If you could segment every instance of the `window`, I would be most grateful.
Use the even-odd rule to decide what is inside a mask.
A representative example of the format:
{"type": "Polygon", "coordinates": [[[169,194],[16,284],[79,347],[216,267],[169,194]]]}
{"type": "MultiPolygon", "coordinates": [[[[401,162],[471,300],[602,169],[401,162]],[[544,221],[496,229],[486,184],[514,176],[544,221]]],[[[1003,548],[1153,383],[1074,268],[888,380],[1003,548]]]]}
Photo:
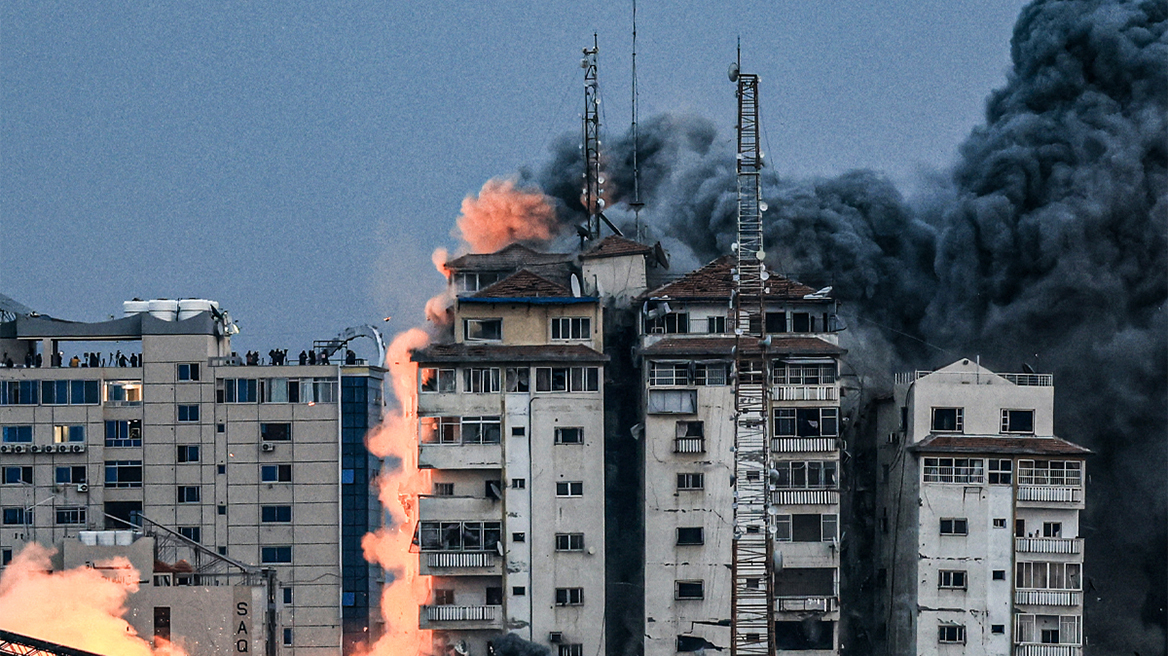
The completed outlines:
{"type": "Polygon", "coordinates": [[[182,463],[194,463],[200,461],[200,447],[197,445],[179,445],[177,448],[177,462],[182,463]]]}
{"type": "Polygon", "coordinates": [[[932,422],[931,427],[934,432],[963,432],[964,427],[963,422],[963,408],[932,408],[932,422]]]}
{"type": "Polygon", "coordinates": [[[697,600],[704,599],[704,581],[696,580],[698,581],[675,581],[675,599],[682,600],[697,600]]]}
{"type": "Polygon", "coordinates": [[[261,522],[266,523],[288,523],[292,521],[292,510],[291,506],[285,505],[277,506],[261,506],[261,522]]]}
{"type": "Polygon", "coordinates": [[[1017,588],[1069,590],[1081,590],[1081,565],[1077,563],[1051,562],[1017,562],[1016,567],[1016,579],[1015,584],[1017,588]]]}
{"type": "Polygon", "coordinates": [[[1020,410],[1002,409],[1001,413],[1001,433],[1034,433],[1034,410],[1020,410]]]}
{"type": "Polygon", "coordinates": [[[461,435],[463,444],[499,444],[501,439],[501,424],[499,416],[469,416],[461,418],[461,435]]]}
{"type": "Polygon", "coordinates": [[[29,466],[5,466],[3,469],[3,483],[7,485],[18,484],[27,484],[31,485],[33,482],[33,467],[29,466]]]}
{"type": "Polygon", "coordinates": [[[1082,463],[1078,461],[1046,461],[1020,460],[1018,470],[1019,477],[1018,484],[1025,485],[1071,486],[1077,487],[1082,485],[1082,463]]]}
{"type": "Polygon", "coordinates": [[[284,604],[288,605],[293,604],[294,596],[293,591],[293,587],[282,587],[282,600],[284,604]]]}
{"type": "Polygon", "coordinates": [[[555,551],[584,551],[584,533],[557,533],[555,536],[555,551]]]}
{"type": "Polygon", "coordinates": [[[461,442],[461,419],[457,417],[420,417],[420,438],[422,443],[437,444],[457,444],[461,442]]]}
{"type": "Polygon", "coordinates": [[[200,365],[197,363],[181,363],[177,365],[177,379],[180,381],[200,381],[200,365]]]}
{"type": "Polygon", "coordinates": [[[291,441],[291,423],[260,423],[260,435],[262,441],[291,441]]]}
{"type": "Polygon", "coordinates": [[[455,392],[455,369],[422,368],[421,371],[421,392],[451,393],[455,392]]]}
{"type": "Polygon", "coordinates": [[[2,430],[2,441],[5,443],[31,443],[33,440],[33,434],[32,425],[26,426],[4,426],[2,430]]]}
{"type": "Polygon", "coordinates": [[[266,546],[261,548],[261,562],[267,564],[292,563],[292,546],[266,546]]]}
{"type": "Polygon", "coordinates": [[[105,447],[138,447],[142,445],[142,435],[141,420],[106,420],[105,425],[105,447]]]}
{"type": "Polygon", "coordinates": [[[485,590],[485,600],[487,605],[502,605],[503,601],[503,589],[500,587],[487,587],[485,590]]]}
{"type": "Polygon", "coordinates": [[[830,567],[818,568],[794,567],[785,567],[774,574],[775,595],[782,597],[824,597],[836,595],[836,570],[830,567]]]}
{"type": "Polygon", "coordinates": [[[675,423],[674,453],[705,453],[704,434],[704,423],[700,421],[679,421],[675,423]]]}
{"type": "Polygon", "coordinates": [[[105,486],[116,488],[142,488],[142,460],[126,460],[124,461],[105,461],[105,486]]]}
{"type": "Polygon", "coordinates": [[[699,364],[694,365],[694,369],[693,384],[701,386],[723,386],[727,384],[728,372],[728,366],[725,364],[715,363],[699,364]]]}
{"type": "Polygon", "coordinates": [[[991,624],[991,634],[1004,634],[1005,630],[1005,625],[1001,624],[991,624]]]}
{"type": "Polygon", "coordinates": [[[677,473],[677,491],[683,491],[704,490],[704,473],[677,473]]]}
{"type": "Polygon", "coordinates": [[[555,444],[583,444],[583,429],[578,427],[570,428],[555,428],[555,444]]]}
{"type": "Polygon", "coordinates": [[[776,541],[811,542],[830,542],[838,537],[838,515],[829,513],[827,514],[781,514],[776,516],[776,541]]]}
{"type": "Polygon", "coordinates": [[[983,460],[979,458],[935,458],[925,457],[924,462],[924,483],[979,484],[984,482],[983,460]]]}
{"type": "Polygon", "coordinates": [[[525,533],[521,532],[514,532],[512,535],[512,541],[516,543],[525,543],[525,533]]]}
{"type": "Polygon", "coordinates": [[[689,332],[689,313],[669,312],[656,317],[649,315],[645,317],[645,334],[684,334],[689,332]]]}
{"type": "Polygon", "coordinates": [[[178,486],[177,491],[177,503],[198,503],[201,499],[201,491],[199,486],[178,486]]]}
{"type": "Polygon", "coordinates": [[[201,527],[195,526],[183,526],[178,528],[178,533],[192,542],[201,543],[201,527]]]}
{"type": "Polygon", "coordinates": [[[560,391],[583,392],[599,391],[599,369],[595,367],[536,367],[536,392],[556,392],[560,391]]]}
{"type": "Polygon", "coordinates": [[[261,482],[292,482],[292,464],[277,464],[273,465],[261,465],[261,482]]]}
{"type": "MultiPolygon", "coordinates": [[[[42,402],[47,405],[95,405],[99,403],[99,381],[95,380],[86,381],[80,380],[58,380],[56,381],[41,381],[41,388],[42,402]]],[[[4,399],[0,399],[0,405],[4,400],[9,398],[10,394],[4,394],[4,399]]]]}
{"type": "Polygon", "coordinates": [[[54,433],[54,443],[58,444],[71,442],[76,443],[85,443],[85,425],[56,425],[53,427],[54,433]]]}
{"type": "Polygon", "coordinates": [[[283,646],[293,646],[293,628],[284,628],[282,631],[282,642],[283,646]]]}
{"type": "Polygon", "coordinates": [[[445,483],[435,482],[433,485],[433,496],[454,496],[454,483],[445,483]]]}
{"type": "Polygon", "coordinates": [[[33,523],[33,510],[29,509],[14,507],[3,508],[3,525],[21,525],[33,523]]]}
{"type": "Polygon", "coordinates": [[[697,391],[685,389],[673,390],[651,389],[648,396],[647,413],[652,414],[696,414],[697,391]]]}
{"type": "Polygon", "coordinates": [[[950,625],[946,624],[938,627],[938,642],[943,643],[957,643],[964,644],[966,640],[965,626],[961,625],[950,625]]]}
{"type": "Polygon", "coordinates": [[[838,436],[839,408],[777,408],[774,414],[774,433],[776,437],[807,437],[838,436]]]}
{"type": "Polygon", "coordinates": [[[511,367],[505,369],[505,382],[506,391],[512,393],[526,393],[530,391],[530,368],[526,367],[511,367]]]}
{"type": "Polygon", "coordinates": [[[583,493],[582,490],[583,483],[579,481],[573,482],[556,482],[556,497],[581,497],[583,493]]]}
{"type": "Polygon", "coordinates": [[[650,362],[649,384],[655,386],[683,386],[689,384],[689,367],[688,363],[674,363],[650,362]]]}
{"type": "Polygon", "coordinates": [[[827,385],[832,384],[836,381],[837,373],[837,366],[834,362],[830,363],[804,364],[788,363],[781,361],[775,361],[773,369],[773,382],[777,385],[827,385]]]}
{"type": "Polygon", "coordinates": [[[959,589],[963,590],[967,589],[967,575],[965,571],[957,570],[939,570],[938,587],[942,589],[959,589]]]}
{"type": "Polygon", "coordinates": [[[988,464],[988,483],[995,485],[1009,485],[1012,481],[1012,461],[1008,459],[989,459],[988,464]]]}
{"type": "Polygon", "coordinates": [[[513,586],[512,591],[512,596],[526,596],[526,590],[525,586],[513,586]]]}
{"type": "Polygon", "coordinates": [[[1006,580],[1006,570],[992,570],[992,580],[1006,580]]]}
{"type": "Polygon", "coordinates": [[[707,332],[711,334],[722,334],[726,332],[726,316],[712,316],[707,318],[707,332]]]}
{"type": "Polygon", "coordinates": [[[512,488],[517,489],[526,489],[526,482],[524,478],[513,478],[511,482],[512,488]]]}
{"type": "Polygon", "coordinates": [[[782,461],[775,462],[770,475],[775,487],[785,489],[835,489],[837,485],[837,463],[833,461],[782,461]]]}
{"type": "Polygon", "coordinates": [[[454,277],[454,281],[458,291],[463,292],[469,292],[478,291],[487,287],[493,284],[501,279],[502,275],[496,272],[457,272],[454,277]]]}
{"type": "Polygon", "coordinates": [[[501,522],[453,521],[422,521],[419,530],[421,551],[494,551],[501,537],[501,522]]]}
{"type": "Polygon", "coordinates": [[[1081,645],[1082,641],[1081,630],[1081,615],[1050,615],[1016,614],[1015,619],[1015,643],[1030,643],[1076,645],[1081,645]]]}
{"type": "Polygon", "coordinates": [[[500,368],[468,368],[463,370],[463,391],[467,393],[496,393],[500,391],[501,387],[500,372],[500,368]]]}
{"type": "Polygon", "coordinates": [[[496,318],[494,319],[464,319],[464,339],[467,341],[500,341],[502,338],[502,318],[496,318]]]}
{"type": "Polygon", "coordinates": [[[679,546],[687,546],[700,545],[704,544],[704,527],[678,527],[676,533],[676,544],[679,546]]]}
{"type": "Polygon", "coordinates": [[[1007,518],[994,518],[992,524],[993,528],[997,529],[999,528],[1003,529],[1007,528],[1007,518]]]}
{"type": "Polygon", "coordinates": [[[179,422],[199,422],[199,405],[177,405],[177,417],[179,422]]]}
{"type": "Polygon", "coordinates": [[[576,587],[574,588],[555,588],[555,606],[583,605],[584,599],[583,588],[576,587]]]}
{"type": "Polygon", "coordinates": [[[84,466],[63,466],[56,467],[55,478],[57,484],[78,484],[87,482],[87,468],[84,466]]]}
{"type": "Polygon", "coordinates": [[[11,562],[13,557],[13,550],[8,548],[0,550],[0,567],[4,567],[8,566],[11,562]]]}
{"type": "Polygon", "coordinates": [[[106,401],[112,403],[124,405],[140,405],[142,401],[142,385],[141,381],[111,381],[106,383],[106,401]]]}
{"type": "Polygon", "coordinates": [[[557,656],[584,656],[583,645],[581,644],[562,644],[558,646],[557,656]]]}
{"type": "Polygon", "coordinates": [[[586,317],[561,317],[551,319],[551,340],[586,340],[591,338],[590,318],[586,317]]]}
{"type": "Polygon", "coordinates": [[[258,402],[258,385],[256,379],[223,379],[224,403],[254,403],[258,402]]]}
{"type": "Polygon", "coordinates": [[[17,381],[0,381],[0,405],[36,405],[38,402],[38,386],[36,381],[17,381]]]}
{"type": "Polygon", "coordinates": [[[940,520],[940,535],[961,535],[963,536],[968,534],[968,523],[966,518],[944,518],[940,520]]]}
{"type": "Polygon", "coordinates": [[[1043,522],[1043,537],[1048,538],[1062,538],[1062,522],[1043,522]]]}

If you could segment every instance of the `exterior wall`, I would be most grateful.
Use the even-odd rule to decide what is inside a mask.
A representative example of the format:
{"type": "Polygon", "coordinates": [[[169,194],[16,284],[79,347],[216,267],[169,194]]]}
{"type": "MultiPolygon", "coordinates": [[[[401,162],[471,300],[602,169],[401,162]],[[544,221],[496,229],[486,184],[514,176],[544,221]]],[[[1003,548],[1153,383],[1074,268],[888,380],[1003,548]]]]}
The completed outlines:
{"type": "Polygon", "coordinates": [[[603,351],[603,328],[600,309],[596,302],[586,303],[570,303],[562,305],[540,305],[493,303],[458,303],[455,311],[454,336],[457,343],[464,342],[463,320],[478,318],[502,318],[502,340],[495,342],[481,342],[485,344],[514,345],[526,345],[556,343],[583,344],[598,351],[603,351]],[[590,317],[591,340],[558,340],[552,343],[550,320],[557,317],[590,317]]]}
{"type": "Polygon", "coordinates": [[[620,306],[631,304],[636,298],[647,291],[647,268],[645,255],[631,255],[616,257],[592,258],[582,259],[582,280],[585,292],[591,295],[612,299],[620,306]]]}

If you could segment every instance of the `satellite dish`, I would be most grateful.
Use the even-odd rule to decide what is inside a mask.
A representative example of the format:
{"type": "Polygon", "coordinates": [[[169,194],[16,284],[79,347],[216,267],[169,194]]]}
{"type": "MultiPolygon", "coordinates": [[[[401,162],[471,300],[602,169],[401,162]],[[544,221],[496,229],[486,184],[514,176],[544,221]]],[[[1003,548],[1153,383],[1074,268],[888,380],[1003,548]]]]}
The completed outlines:
{"type": "Polygon", "coordinates": [[[783,568],[783,556],[781,550],[775,549],[772,555],[773,568],[775,573],[781,572],[783,568]]]}
{"type": "Polygon", "coordinates": [[[465,641],[458,641],[454,646],[454,652],[460,656],[469,656],[470,653],[466,645],[465,641]]]}
{"type": "Polygon", "coordinates": [[[654,246],[654,257],[658,264],[665,269],[669,269],[669,262],[668,257],[660,242],[657,242],[654,246]]]}
{"type": "Polygon", "coordinates": [[[728,70],[728,76],[730,81],[734,82],[738,81],[740,71],[738,63],[731,63],[728,70]]]}
{"type": "Polygon", "coordinates": [[[756,255],[757,260],[762,261],[764,260],[766,255],[765,251],[760,249],[755,255],[756,255]]]}
{"type": "Polygon", "coordinates": [[[759,210],[762,211],[766,211],[769,209],[769,205],[764,201],[759,202],[759,210]]]}
{"type": "Polygon", "coordinates": [[[502,499],[502,493],[500,488],[495,482],[491,482],[489,485],[492,496],[492,500],[498,500],[502,499]]]}
{"type": "Polygon", "coordinates": [[[770,277],[770,273],[764,270],[760,272],[760,279],[764,281],[768,280],[770,277]]]}
{"type": "Polygon", "coordinates": [[[502,542],[497,541],[495,544],[495,548],[496,552],[501,558],[504,554],[502,542]]]}
{"type": "Polygon", "coordinates": [[[570,279],[571,289],[573,296],[577,298],[581,297],[581,284],[579,279],[575,273],[572,273],[570,279]]]}

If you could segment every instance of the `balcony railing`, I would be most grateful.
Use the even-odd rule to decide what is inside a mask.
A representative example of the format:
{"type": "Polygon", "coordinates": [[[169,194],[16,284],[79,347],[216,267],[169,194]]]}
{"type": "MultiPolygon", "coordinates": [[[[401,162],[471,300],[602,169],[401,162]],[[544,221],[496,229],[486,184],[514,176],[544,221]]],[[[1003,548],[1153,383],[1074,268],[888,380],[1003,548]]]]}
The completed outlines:
{"type": "Polygon", "coordinates": [[[674,439],[674,453],[687,454],[696,454],[705,453],[705,442],[704,437],[682,437],[674,439]]]}
{"type": "Polygon", "coordinates": [[[431,622],[493,622],[501,615],[501,606],[492,605],[470,606],[444,605],[423,606],[425,619],[431,622]]]}
{"type": "Polygon", "coordinates": [[[1015,603],[1021,605],[1068,606],[1076,606],[1080,604],[1080,593],[1073,591],[1049,590],[1016,590],[1015,595],[1015,603]]]}
{"type": "MultiPolygon", "coordinates": [[[[1018,386],[1035,386],[1048,387],[1053,386],[1053,374],[999,373],[997,375],[1018,386]]],[[[897,385],[910,383],[929,375],[972,376],[966,372],[954,372],[946,374],[940,372],[926,371],[919,371],[894,373],[894,381],[897,385]]]]}
{"type": "Polygon", "coordinates": [[[786,437],[772,439],[772,451],[784,453],[807,452],[832,452],[838,450],[837,440],[832,438],[813,437],[809,438],[786,437]]]}
{"type": "Polygon", "coordinates": [[[1082,550],[1082,540],[1077,538],[1015,538],[1015,548],[1016,552],[1035,553],[1066,554],[1079,554],[1082,550]]]}
{"type": "Polygon", "coordinates": [[[1030,486],[1081,487],[1082,483],[1082,476],[1081,469],[1056,469],[1019,467],[1018,474],[1019,485],[1030,486]]]}
{"type": "Polygon", "coordinates": [[[1019,485],[1017,492],[1017,501],[1077,503],[1082,501],[1082,487],[1039,485],[1019,485]]]}
{"type": "Polygon", "coordinates": [[[495,565],[496,554],[489,552],[425,552],[427,565],[432,568],[490,568],[495,565]]]}
{"type": "Polygon", "coordinates": [[[772,492],[773,503],[784,505],[834,505],[839,503],[839,491],[832,489],[794,489],[792,490],[776,490],[772,492]]]}
{"type": "Polygon", "coordinates": [[[1013,656],[1082,656],[1082,647],[1078,645],[1043,644],[1030,643],[1014,645],[1013,656]]]}
{"type": "Polygon", "coordinates": [[[831,612],[839,609],[836,597],[832,596],[818,597],[811,597],[799,596],[797,597],[776,597],[776,610],[784,612],[831,612]]]}
{"type": "Polygon", "coordinates": [[[774,400],[781,401],[837,401],[839,397],[838,388],[830,385],[776,385],[774,400]]]}

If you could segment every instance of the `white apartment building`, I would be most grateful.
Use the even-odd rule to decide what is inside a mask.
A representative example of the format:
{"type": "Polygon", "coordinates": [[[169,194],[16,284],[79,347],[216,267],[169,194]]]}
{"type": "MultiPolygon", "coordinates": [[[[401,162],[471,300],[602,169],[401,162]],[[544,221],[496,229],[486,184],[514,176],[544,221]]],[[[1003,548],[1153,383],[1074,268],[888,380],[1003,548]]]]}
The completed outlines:
{"type": "MultiPolygon", "coordinates": [[[[361,536],[380,525],[380,507],[368,484],[380,466],[364,449],[364,432],[380,420],[382,368],[360,364],[248,366],[231,352],[229,321],[211,301],[128,303],[125,317],[97,323],[68,322],[32,313],[11,313],[12,320],[0,323],[0,344],[15,366],[0,369],[0,511],[0,550],[5,566],[24,544],[34,541],[59,548],[57,567],[64,567],[96,539],[92,531],[124,530],[126,550],[154,540],[142,537],[146,524],[171,528],[184,540],[250,566],[275,569],[278,578],[276,643],[280,654],[335,656],[345,645],[369,640],[379,592],[379,571],[362,559],[361,536]]],[[[130,598],[130,620],[140,634],[187,641],[191,655],[227,653],[236,645],[182,634],[201,600],[223,598],[222,579],[159,557],[138,559],[150,565],[140,572],[142,591],[130,598]]]]}
{"type": "MultiPolygon", "coordinates": [[[[773,547],[778,564],[773,581],[774,639],[778,650],[818,656],[838,653],[840,533],[839,524],[840,439],[841,433],[839,358],[845,352],[838,345],[835,301],[828,294],[772,274],[763,312],[766,338],[736,338],[732,331],[733,257],[724,257],[643,295],[641,347],[644,382],[645,655],[651,656],[730,648],[735,489],[734,473],[735,415],[733,376],[763,377],[769,384],[771,426],[769,495],[776,528],[773,547]],[[757,353],[766,370],[734,372],[735,346],[757,353]]],[[[746,531],[762,531],[763,526],[746,526],[746,531]]]]}
{"type": "Polygon", "coordinates": [[[1053,435],[1054,388],[1050,374],[997,374],[966,358],[938,370],[898,376],[894,399],[881,408],[880,482],[882,503],[879,536],[885,569],[881,573],[888,654],[947,655],[1081,656],[1083,647],[1083,545],[1079,518],[1084,505],[1085,457],[1090,451],[1053,435]]]}
{"type": "Polygon", "coordinates": [[[412,354],[419,367],[420,467],[430,469],[434,490],[421,498],[418,540],[421,574],[431,577],[432,599],[419,609],[419,625],[462,654],[488,655],[492,640],[509,631],[548,647],[559,656],[605,653],[605,524],[603,311],[596,297],[581,295],[573,255],[537,253],[515,244],[493,254],[463,256],[446,263],[458,295],[449,315],[453,331],[447,343],[434,343],[412,354]]]}

